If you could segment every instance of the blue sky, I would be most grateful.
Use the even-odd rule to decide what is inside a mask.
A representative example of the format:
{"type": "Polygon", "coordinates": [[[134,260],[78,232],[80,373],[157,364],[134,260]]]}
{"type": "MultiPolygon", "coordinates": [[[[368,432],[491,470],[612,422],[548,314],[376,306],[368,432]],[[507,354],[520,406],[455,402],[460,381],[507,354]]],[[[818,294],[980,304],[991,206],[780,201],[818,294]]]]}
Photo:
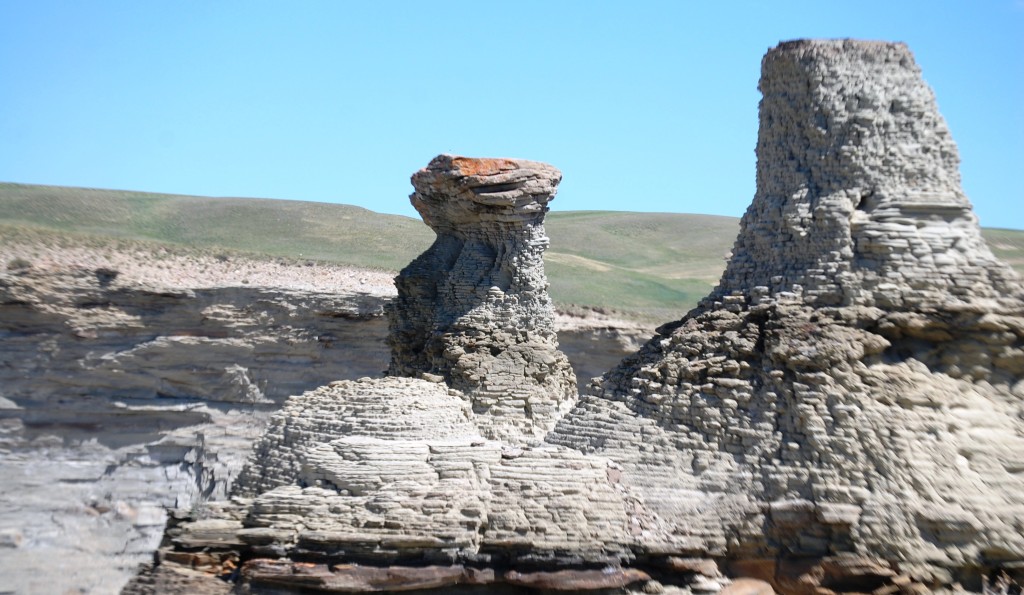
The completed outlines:
{"type": "Polygon", "coordinates": [[[603,209],[741,215],[753,196],[759,70],[762,53],[782,40],[804,37],[852,37],[908,42],[960,147],[964,187],[984,225],[1024,229],[1024,0],[747,2],[460,1],[430,2],[101,1],[0,0],[0,180],[213,196],[267,197],[351,203],[382,212],[416,216],[408,203],[409,175],[439,153],[526,158],[550,162],[565,173],[555,210],[603,209]]]}

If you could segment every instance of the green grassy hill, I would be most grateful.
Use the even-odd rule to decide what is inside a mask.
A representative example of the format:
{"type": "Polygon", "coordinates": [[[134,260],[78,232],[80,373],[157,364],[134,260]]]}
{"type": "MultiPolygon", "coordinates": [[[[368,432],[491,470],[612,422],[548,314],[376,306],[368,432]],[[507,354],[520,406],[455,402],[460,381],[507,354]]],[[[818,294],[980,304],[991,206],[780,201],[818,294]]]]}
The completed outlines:
{"type": "Polygon", "coordinates": [[[545,223],[552,243],[545,257],[553,298],[559,303],[613,308],[643,314],[662,321],[680,316],[713,288],[725,266],[725,259],[738,231],[739,220],[735,218],[700,215],[595,211],[551,212],[545,223]]]}
{"type": "MultiPolygon", "coordinates": [[[[163,243],[193,250],[242,252],[267,257],[317,260],[397,271],[429,246],[434,235],[421,221],[407,217],[380,214],[355,206],[269,199],[214,198],[121,191],[0,183],[0,223],[10,235],[15,228],[41,233],[67,234],[99,243],[113,239],[163,243]]],[[[718,279],[738,229],[739,219],[719,216],[595,211],[555,212],[549,214],[546,225],[552,242],[546,258],[553,299],[563,307],[571,304],[617,310],[656,322],[680,317],[711,289],[718,279]]],[[[996,254],[1024,273],[1024,231],[987,229],[983,232],[996,254]]]]}
{"type": "Polygon", "coordinates": [[[406,217],[379,214],[356,206],[280,200],[198,197],[122,191],[0,183],[0,222],[97,236],[156,241],[203,249],[227,249],[279,257],[314,259],[370,267],[397,270],[431,244],[433,234],[422,222],[406,217]]]}

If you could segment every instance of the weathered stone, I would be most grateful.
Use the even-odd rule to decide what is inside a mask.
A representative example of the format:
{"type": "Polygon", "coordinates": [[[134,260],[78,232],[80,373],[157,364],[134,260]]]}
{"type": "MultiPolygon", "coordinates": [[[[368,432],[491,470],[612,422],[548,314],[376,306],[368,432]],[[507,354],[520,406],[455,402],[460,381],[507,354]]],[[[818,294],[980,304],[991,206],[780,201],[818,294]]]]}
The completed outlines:
{"type": "Polygon", "coordinates": [[[232,583],[216,575],[198,570],[192,570],[187,565],[167,564],[161,564],[157,566],[146,565],[119,591],[124,595],[186,594],[191,595],[228,595],[234,591],[232,583]]]}
{"type": "MultiPolygon", "coordinates": [[[[1019,360],[1024,344],[1024,302],[1017,277],[988,254],[956,177],[956,151],[910,54],[902,44],[844,41],[782,43],[764,58],[757,192],[720,287],[683,319],[660,327],[654,338],[593,384],[567,415],[574,380],[554,342],[540,258],[546,242],[540,220],[560,175],[548,166],[520,161],[439,157],[414,177],[413,202],[439,236],[435,245],[398,276],[399,298],[390,309],[391,378],[338,383],[292,398],[276,416],[236,489],[247,497],[210,516],[237,521],[236,541],[247,556],[269,552],[281,561],[253,563],[243,582],[271,581],[277,589],[365,588],[367,578],[333,571],[358,561],[444,571],[413,570],[408,585],[452,586],[465,566],[501,569],[505,584],[564,591],[621,588],[648,578],[639,565],[648,564],[696,592],[717,592],[723,584],[682,558],[716,559],[735,576],[757,577],[781,592],[822,594],[841,591],[916,592],[925,582],[941,586],[997,565],[1009,568],[1024,559],[1024,419],[1019,360]]],[[[172,537],[180,543],[215,543],[200,521],[183,523],[172,537]]],[[[765,593],[760,582],[735,587],[765,593]]],[[[650,580],[650,591],[670,589],[650,580]]]]}
{"type": "MultiPolygon", "coordinates": [[[[11,254],[32,256],[35,267],[15,272],[0,270],[0,450],[0,475],[7,478],[0,506],[0,573],[15,592],[80,588],[115,591],[159,546],[167,509],[224,497],[273,413],[287,397],[341,379],[376,375],[388,367],[387,326],[382,307],[396,294],[391,277],[383,272],[317,264],[250,261],[239,257],[198,263],[168,255],[109,252],[64,236],[59,247],[23,244],[3,236],[0,249],[11,254]],[[55,557],[65,561],[66,574],[47,578],[44,571],[55,557]],[[238,285],[244,274],[251,284],[238,285]]],[[[585,313],[556,319],[557,331],[568,339],[561,349],[587,377],[599,375],[640,344],[650,332],[640,325],[585,313]]],[[[238,536],[253,548],[277,548],[285,533],[266,537],[257,526],[238,536]]]]}
{"type": "Polygon", "coordinates": [[[783,43],[767,53],[762,63],[760,123],[758,142],[757,193],[741,224],[741,231],[721,283],[709,300],[721,301],[763,286],[773,293],[792,292],[817,305],[877,305],[890,308],[942,306],[950,302],[994,297],[1021,290],[1009,268],[996,260],[982,238],[969,201],[961,189],[958,150],[911,53],[904,44],[847,40],[829,41],[801,40],[783,43]]]}
{"type": "Polygon", "coordinates": [[[714,578],[720,577],[721,575],[718,565],[714,560],[703,558],[685,558],[674,556],[669,556],[664,563],[664,567],[668,570],[678,573],[687,573],[698,574],[709,577],[714,578]]]}
{"type": "Polygon", "coordinates": [[[719,595],[775,595],[775,591],[772,587],[770,583],[761,580],[748,578],[739,578],[733,580],[730,584],[724,587],[719,593],[719,595]]]}
{"type": "Polygon", "coordinates": [[[657,521],[644,544],[697,542],[702,553],[729,558],[770,559],[786,553],[814,562],[845,551],[972,572],[990,562],[986,552],[998,551],[1015,560],[1024,559],[1024,424],[1024,402],[1012,390],[1021,380],[1017,365],[1024,334],[1015,330],[1024,313],[1020,280],[988,252],[958,181],[956,149],[908,50],[901,44],[841,40],[787,42],[769,52],[763,62],[761,118],[758,146],[758,187],[720,286],[684,319],[663,326],[649,343],[602,378],[547,438],[550,442],[605,456],[622,466],[621,485],[638,493],[657,521]]]}
{"type": "Polygon", "coordinates": [[[441,155],[411,178],[416,190],[409,199],[437,236],[435,243],[397,276],[398,298],[389,306],[391,358],[390,374],[417,377],[424,373],[441,375],[451,387],[469,396],[481,431],[489,438],[510,440],[541,439],[576,400],[576,379],[566,357],[558,349],[554,318],[542,257],[549,243],[542,222],[562,174],[547,164],[512,159],[477,159],[441,155]]]}
{"type": "Polygon", "coordinates": [[[410,567],[394,566],[385,568],[355,565],[333,565],[293,562],[284,560],[254,559],[244,565],[242,571],[244,578],[256,588],[281,587],[290,590],[305,589],[323,592],[357,593],[394,592],[450,587],[461,584],[485,584],[493,581],[493,573],[484,577],[477,571],[459,566],[438,566],[410,567]]]}
{"type": "Polygon", "coordinates": [[[638,569],[609,568],[593,570],[572,570],[523,572],[509,571],[504,574],[503,581],[513,585],[553,591],[581,591],[620,588],[639,582],[650,580],[650,576],[638,569]]]}

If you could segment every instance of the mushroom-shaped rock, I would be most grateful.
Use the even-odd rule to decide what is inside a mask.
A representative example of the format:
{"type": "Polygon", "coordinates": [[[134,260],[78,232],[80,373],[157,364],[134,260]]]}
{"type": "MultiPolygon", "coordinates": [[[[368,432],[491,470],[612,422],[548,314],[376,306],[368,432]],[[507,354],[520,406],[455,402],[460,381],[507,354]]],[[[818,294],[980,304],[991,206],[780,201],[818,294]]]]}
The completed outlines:
{"type": "Polygon", "coordinates": [[[477,422],[486,437],[511,441],[538,441],[576,401],[576,380],[566,357],[558,350],[553,311],[542,256],[549,243],[542,223],[562,174],[550,165],[518,159],[479,159],[441,155],[411,177],[415,190],[409,199],[438,237],[430,248],[404,269],[395,280],[399,295],[389,308],[391,360],[390,375],[417,377],[423,374],[441,376],[449,386],[470,396],[477,422]]]}

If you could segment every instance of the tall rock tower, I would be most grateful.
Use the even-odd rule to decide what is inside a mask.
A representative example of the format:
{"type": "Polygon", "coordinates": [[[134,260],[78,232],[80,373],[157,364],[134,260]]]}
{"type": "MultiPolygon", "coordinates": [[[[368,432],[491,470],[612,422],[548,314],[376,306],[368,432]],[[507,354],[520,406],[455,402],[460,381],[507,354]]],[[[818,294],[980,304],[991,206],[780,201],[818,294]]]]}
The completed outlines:
{"type": "Polygon", "coordinates": [[[953,568],[962,577],[1024,558],[1024,304],[1019,278],[988,251],[960,184],[956,148],[906,45],[891,43],[839,40],[786,42],[769,51],[763,60],[756,196],[743,219],[733,255],[717,289],[682,320],[662,326],[650,342],[603,377],[558,426],[548,441],[608,457],[623,466],[622,485],[639,491],[660,520],[651,540],[761,566],[767,579],[778,575],[779,564],[854,555],[913,568],[926,583],[953,568]]]}

